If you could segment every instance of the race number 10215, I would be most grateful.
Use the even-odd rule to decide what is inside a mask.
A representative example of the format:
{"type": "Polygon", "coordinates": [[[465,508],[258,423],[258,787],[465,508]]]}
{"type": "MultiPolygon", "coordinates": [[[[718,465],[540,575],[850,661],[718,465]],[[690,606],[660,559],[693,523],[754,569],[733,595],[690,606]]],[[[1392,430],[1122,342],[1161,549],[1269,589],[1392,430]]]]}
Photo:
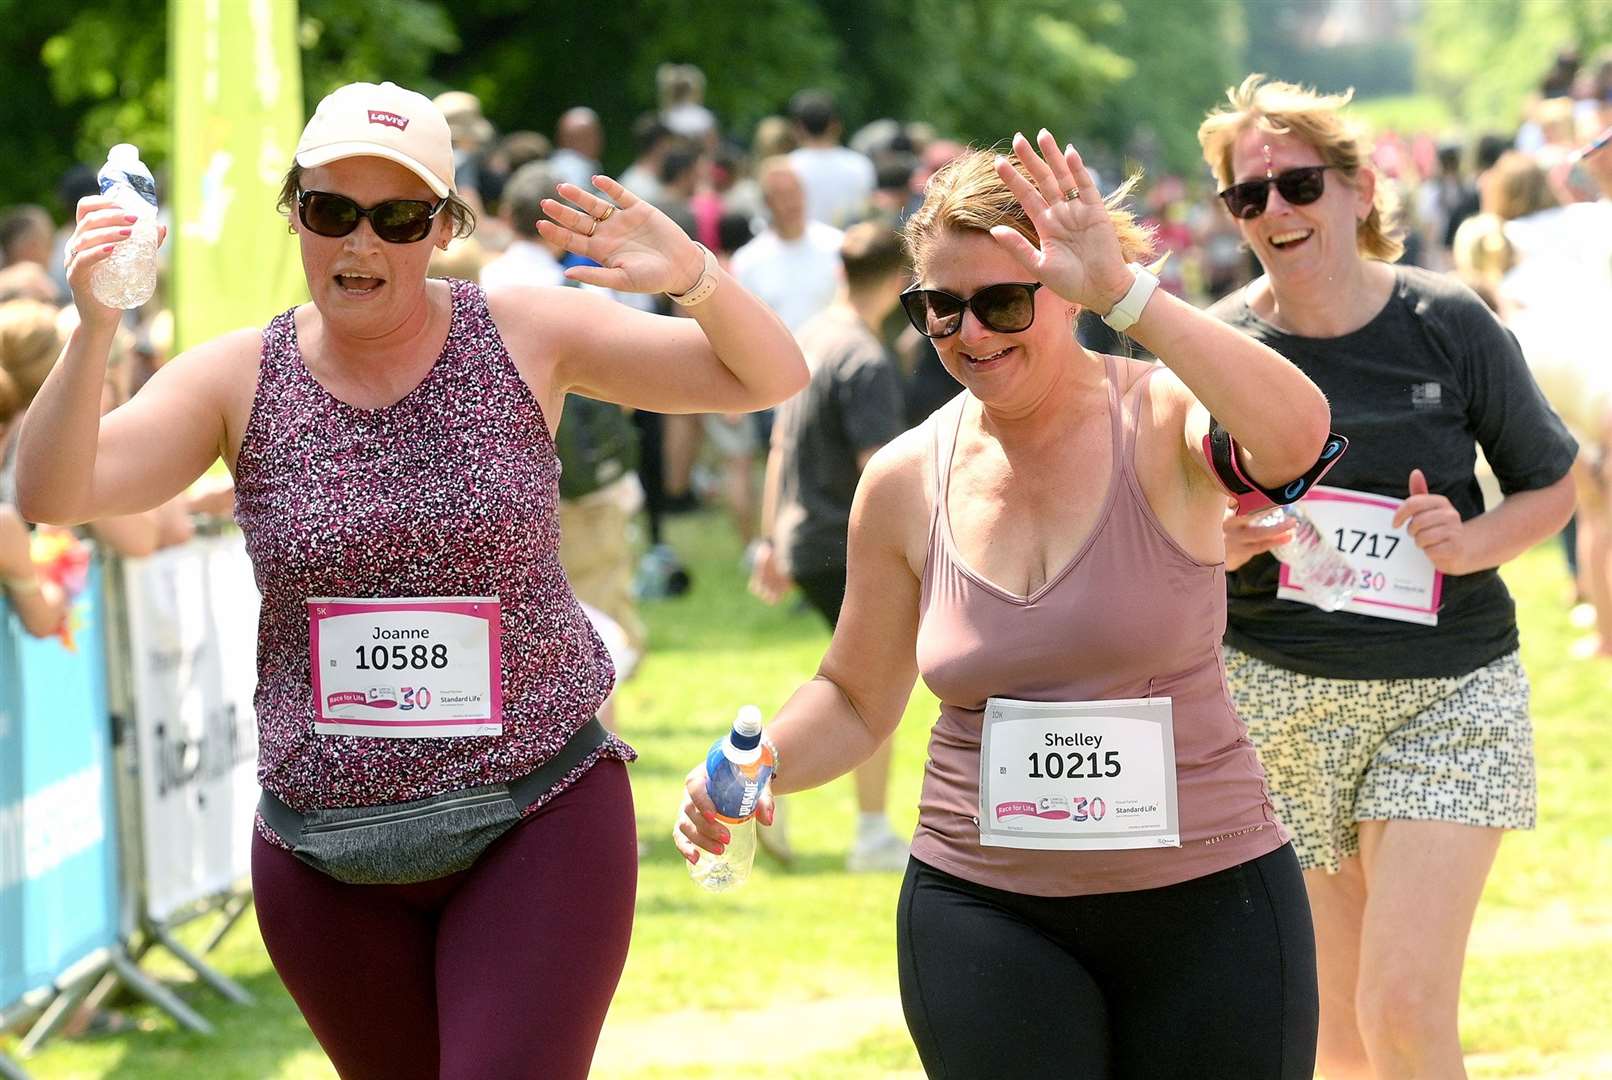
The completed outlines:
{"type": "Polygon", "coordinates": [[[1094,751],[1089,753],[1033,752],[1028,755],[1029,777],[1033,779],[1092,779],[1117,777],[1122,773],[1122,767],[1118,751],[1109,750],[1103,753],[1100,762],[1098,753],[1094,751]]]}

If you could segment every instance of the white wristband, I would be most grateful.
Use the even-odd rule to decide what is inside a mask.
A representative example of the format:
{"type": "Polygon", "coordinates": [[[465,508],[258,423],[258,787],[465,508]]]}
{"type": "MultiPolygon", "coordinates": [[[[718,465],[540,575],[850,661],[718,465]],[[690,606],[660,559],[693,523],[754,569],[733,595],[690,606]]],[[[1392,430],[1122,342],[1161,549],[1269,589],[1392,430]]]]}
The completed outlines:
{"type": "Polygon", "coordinates": [[[704,257],[702,271],[695,284],[687,292],[680,294],[667,293],[668,297],[679,306],[686,308],[692,307],[708,299],[714,292],[718,283],[717,272],[719,268],[714,255],[704,244],[695,243],[701,248],[704,257]]]}
{"type": "Polygon", "coordinates": [[[1101,319],[1116,332],[1124,333],[1138,320],[1158,285],[1158,279],[1141,265],[1128,264],[1134,275],[1132,285],[1122,299],[1101,319]]]}

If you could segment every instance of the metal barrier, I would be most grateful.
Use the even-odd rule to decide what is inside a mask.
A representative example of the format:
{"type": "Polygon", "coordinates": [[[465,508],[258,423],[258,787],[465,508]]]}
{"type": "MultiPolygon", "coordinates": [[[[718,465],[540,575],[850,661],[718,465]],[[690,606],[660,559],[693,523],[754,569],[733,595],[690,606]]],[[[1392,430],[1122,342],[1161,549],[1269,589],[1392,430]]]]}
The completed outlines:
{"type": "Polygon", "coordinates": [[[10,1007],[29,994],[59,986],[61,975],[114,947],[119,939],[119,891],[117,829],[107,705],[103,594],[99,572],[93,567],[85,588],[72,607],[68,624],[71,641],[29,637],[2,604],[0,622],[0,1007],[10,1007]]]}
{"type": "Polygon", "coordinates": [[[182,946],[171,932],[179,925],[222,907],[226,925],[211,938],[214,945],[243,910],[256,800],[255,649],[259,598],[241,537],[232,530],[121,564],[117,689],[121,712],[130,718],[136,799],[126,813],[139,827],[129,830],[130,864],[140,869],[131,886],[138,897],[139,927],[224,996],[247,1005],[251,996],[182,946]]]}
{"type": "MultiPolygon", "coordinates": [[[[174,938],[175,927],[205,914],[220,912],[223,919],[199,952],[208,953],[249,906],[250,845],[256,796],[255,651],[258,597],[239,533],[227,528],[144,559],[97,563],[70,619],[72,645],[28,637],[0,599],[0,1031],[32,1023],[18,1050],[25,1055],[39,1048],[81,1003],[101,1004],[121,985],[148,999],[194,1031],[211,1034],[212,1026],[170,990],[141,972],[137,963],[158,944],[193,969],[204,983],[236,1003],[250,1004],[253,998],[174,938]]],[[[18,1065],[0,1054],[0,1078],[24,1077],[18,1065]]]]}

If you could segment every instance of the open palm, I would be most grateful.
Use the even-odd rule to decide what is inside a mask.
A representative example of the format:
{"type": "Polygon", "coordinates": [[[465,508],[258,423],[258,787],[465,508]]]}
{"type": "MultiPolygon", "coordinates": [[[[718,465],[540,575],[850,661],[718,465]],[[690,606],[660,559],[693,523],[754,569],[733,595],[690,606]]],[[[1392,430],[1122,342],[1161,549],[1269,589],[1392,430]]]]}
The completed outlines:
{"type": "Polygon", "coordinates": [[[571,267],[566,276],[581,282],[623,292],[649,293],[686,291],[699,277],[703,263],[702,253],[682,229],[662,212],[636,196],[609,177],[599,176],[594,180],[613,203],[573,185],[561,184],[558,192],[567,202],[544,200],[541,206],[548,219],[537,223],[540,233],[546,238],[601,265],[594,267],[571,267]]]}
{"type": "Polygon", "coordinates": [[[992,237],[1037,279],[1066,300],[1106,312],[1128,290],[1131,280],[1110,214],[1077,151],[1070,145],[1061,150],[1050,132],[1043,128],[1038,137],[1041,154],[1022,133],[1015,136],[1012,148],[1024,174],[1007,158],[997,159],[997,174],[1015,195],[1038,234],[1034,244],[1009,226],[998,226],[991,230],[992,237]]]}

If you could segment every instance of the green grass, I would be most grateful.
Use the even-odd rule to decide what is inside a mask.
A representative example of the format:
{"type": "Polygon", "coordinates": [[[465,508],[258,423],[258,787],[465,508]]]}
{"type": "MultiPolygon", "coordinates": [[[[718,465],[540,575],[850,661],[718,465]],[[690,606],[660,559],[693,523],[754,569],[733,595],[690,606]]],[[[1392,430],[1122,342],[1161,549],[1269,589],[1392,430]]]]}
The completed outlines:
{"type": "MultiPolygon", "coordinates": [[[[897,1008],[892,923],[899,881],[895,875],[851,876],[842,868],[855,810],[848,780],[790,798],[791,836],[800,861],[786,872],[762,856],[751,884],[732,895],[711,897],[693,887],[668,838],[682,777],[745,701],[771,711],[814,669],[827,637],[816,617],[784,605],[769,610],[743,593],[736,541],[715,514],[676,520],[672,540],[690,559],[697,588],[689,597],[646,605],[655,645],[620,699],[621,728],[642,755],[632,771],[640,830],[652,847],[642,866],[634,944],[600,1049],[612,1080],[665,1080],[750,1074],[798,1080],[909,1080],[922,1075],[897,1008]],[[733,987],[732,975],[711,979],[705,960],[720,937],[744,941],[748,990],[719,1002],[701,1000],[705,986],[733,987]],[[744,1046],[739,1059],[701,1065],[701,1038],[744,1046]]],[[[1533,551],[1507,570],[1524,626],[1524,660],[1534,682],[1541,797],[1540,829],[1505,841],[1479,916],[1467,971],[1462,1030],[1475,1078],[1612,1075],[1612,1038],[1603,1019],[1612,1012],[1612,841],[1606,828],[1609,744],[1605,734],[1612,666],[1570,661],[1565,577],[1554,546],[1533,551]]],[[[56,1041],[25,1065],[38,1080],[113,1076],[134,1080],[188,1077],[294,1080],[333,1077],[266,961],[253,919],[245,918],[212,958],[260,1000],[254,1009],[229,1006],[170,962],[150,966],[220,1028],[212,1040],[189,1035],[152,1009],[128,1008],[145,1030],[92,1041],[56,1041]]],[[[897,829],[911,830],[933,700],[920,686],[898,735],[889,804],[897,829]]],[[[194,942],[207,928],[200,925],[181,935],[194,942]]]]}

